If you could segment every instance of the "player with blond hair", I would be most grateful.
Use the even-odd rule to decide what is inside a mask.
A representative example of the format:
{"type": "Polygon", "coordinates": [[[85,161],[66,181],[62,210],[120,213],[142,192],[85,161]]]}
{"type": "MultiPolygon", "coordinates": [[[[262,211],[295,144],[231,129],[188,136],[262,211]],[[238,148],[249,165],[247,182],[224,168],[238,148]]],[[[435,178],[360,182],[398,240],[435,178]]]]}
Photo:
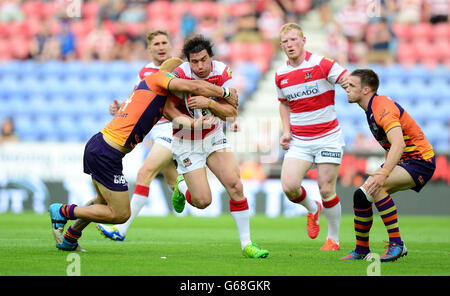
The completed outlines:
{"type": "Polygon", "coordinates": [[[319,222],[319,214],[323,211],[328,224],[328,232],[327,239],[321,250],[339,250],[339,230],[341,215],[341,206],[339,198],[336,192],[336,185],[339,168],[342,159],[344,143],[342,132],[336,116],[334,100],[335,90],[335,84],[339,84],[345,89],[348,72],[334,60],[310,52],[305,49],[306,38],[300,26],[294,23],[287,23],[280,29],[280,45],[288,59],[287,63],[276,72],[275,81],[279,103],[279,110],[283,128],[283,134],[280,139],[280,146],[287,151],[282,165],[281,180],[284,193],[291,202],[301,204],[308,210],[307,217],[307,233],[313,239],[317,237],[320,229],[319,222]],[[317,202],[308,195],[301,183],[307,172],[315,164],[317,165],[319,190],[322,198],[322,203],[317,202]]]}
{"type": "MultiPolygon", "coordinates": [[[[131,216],[125,223],[109,226],[98,223],[97,227],[105,237],[118,241],[123,241],[131,224],[148,201],[150,184],[155,177],[161,172],[170,188],[173,190],[178,174],[172,160],[172,123],[165,118],[163,116],[148,134],[152,143],[152,147],[146,158],[144,163],[139,170],[137,176],[135,189],[130,202],[131,210],[131,216]]],[[[148,48],[153,60],[140,70],[138,77],[138,82],[147,76],[157,72],[163,62],[170,58],[171,45],[169,33],[165,30],[153,30],[147,34],[148,48]]],[[[120,106],[116,99],[110,106],[110,113],[114,116],[120,106]]]]}

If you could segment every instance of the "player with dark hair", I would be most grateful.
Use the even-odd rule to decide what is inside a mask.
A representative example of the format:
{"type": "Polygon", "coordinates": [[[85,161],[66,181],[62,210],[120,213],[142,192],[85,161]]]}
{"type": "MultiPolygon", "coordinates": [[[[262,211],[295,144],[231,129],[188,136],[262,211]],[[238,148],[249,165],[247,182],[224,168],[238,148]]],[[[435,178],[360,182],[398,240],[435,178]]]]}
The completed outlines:
{"type": "Polygon", "coordinates": [[[123,102],[115,117],[98,133],[87,142],[84,153],[84,172],[91,175],[93,184],[98,194],[89,206],[78,206],[74,204],[52,204],[49,209],[53,234],[59,249],[68,251],[79,250],[78,240],[81,236],[81,232],[90,222],[111,223],[124,223],[130,216],[130,203],[127,182],[122,172],[122,160],[125,155],[133,150],[137,144],[141,142],[154,125],[170,107],[165,104],[170,91],[177,91],[188,92],[208,96],[230,96],[230,100],[237,100],[237,95],[235,91],[223,87],[219,87],[204,81],[193,81],[177,78],[169,73],[182,63],[181,59],[173,58],[163,63],[158,73],[148,76],[136,87],[127,100],[123,102]],[[64,227],[67,221],[79,219],[77,224],[69,227],[63,235],[64,227]]]}
{"type": "MultiPolygon", "coordinates": [[[[179,98],[174,98],[167,103],[181,108],[169,108],[174,113],[168,114],[173,123],[173,153],[179,175],[172,198],[172,202],[176,212],[180,213],[184,210],[186,202],[195,207],[201,209],[207,208],[212,200],[211,191],[208,183],[206,165],[223,185],[230,196],[230,212],[235,221],[239,234],[243,255],[252,258],[264,258],[268,256],[269,252],[260,248],[251,241],[249,221],[250,215],[249,206],[243,192],[243,187],[238,166],[223,131],[223,121],[229,118],[234,119],[237,115],[237,101],[233,102],[217,97],[194,96],[189,98],[181,99],[185,94],[179,94],[179,98]],[[209,119],[210,126],[205,126],[200,130],[193,130],[189,127],[182,126],[186,119],[192,120],[193,115],[188,110],[194,111],[201,109],[209,114],[202,117],[209,119]]],[[[223,63],[213,59],[213,46],[210,40],[198,35],[186,41],[183,47],[183,52],[188,60],[175,70],[174,74],[184,79],[203,80],[222,86],[233,87],[231,70],[223,63]]]]}
{"type": "Polygon", "coordinates": [[[380,262],[394,261],[407,254],[407,249],[401,237],[398,222],[398,215],[396,207],[391,195],[396,192],[410,189],[419,192],[431,178],[435,170],[435,160],[433,148],[426,138],[421,129],[410,115],[398,103],[386,96],[378,95],[379,80],[377,74],[369,69],[359,69],[352,72],[349,77],[349,81],[347,90],[349,103],[357,103],[365,112],[370,129],[375,138],[385,150],[385,161],[379,169],[370,175],[363,186],[356,190],[353,197],[354,213],[354,226],[356,237],[356,248],[341,260],[370,259],[369,234],[373,221],[372,203],[374,203],[386,228],[389,239],[387,250],[381,257],[380,262]]]}
{"type": "MultiPolygon", "coordinates": [[[[150,184],[155,177],[161,172],[170,188],[173,189],[178,175],[172,159],[171,140],[172,142],[172,123],[162,116],[149,133],[149,137],[152,143],[151,149],[147,156],[145,161],[139,170],[137,176],[135,189],[130,202],[131,212],[131,217],[124,223],[110,226],[98,223],[97,227],[104,236],[112,240],[122,241],[126,238],[126,234],[131,224],[148,201],[150,188],[150,184]]],[[[139,72],[137,84],[147,76],[158,72],[160,67],[163,62],[170,58],[171,45],[169,37],[169,33],[165,30],[153,30],[147,34],[148,48],[152,57],[152,61],[143,67],[139,72]]],[[[116,100],[110,106],[110,113],[114,116],[121,106],[116,100]]]]}

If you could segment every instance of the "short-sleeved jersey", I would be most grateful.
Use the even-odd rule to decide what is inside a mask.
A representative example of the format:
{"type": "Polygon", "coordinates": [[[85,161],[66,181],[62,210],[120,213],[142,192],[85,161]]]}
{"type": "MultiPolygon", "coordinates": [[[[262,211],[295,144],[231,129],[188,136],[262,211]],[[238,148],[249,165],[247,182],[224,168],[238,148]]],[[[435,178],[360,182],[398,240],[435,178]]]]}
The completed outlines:
{"type": "Polygon", "coordinates": [[[290,110],[290,120],[292,136],[298,139],[308,141],[325,137],[340,131],[339,123],[336,115],[334,97],[335,99],[335,84],[347,70],[333,60],[319,55],[313,54],[307,51],[304,61],[298,67],[293,67],[288,63],[277,71],[275,77],[275,82],[279,101],[288,102],[290,110]]]}
{"type": "Polygon", "coordinates": [[[163,110],[168,94],[168,86],[171,80],[176,77],[168,73],[159,72],[145,77],[134,90],[130,96],[122,103],[120,108],[112,120],[101,132],[108,138],[119,145],[131,149],[141,142],[146,135],[159,120],[163,114],[163,110]]]}
{"type": "MultiPolygon", "coordinates": [[[[138,79],[135,85],[136,88],[138,84],[139,84],[141,80],[145,78],[147,76],[155,73],[159,71],[160,67],[160,66],[155,65],[153,61],[146,65],[139,71],[138,75],[138,79]]],[[[158,123],[164,123],[168,121],[165,117],[162,117],[159,121],[158,123]]]]}
{"type": "Polygon", "coordinates": [[[367,120],[371,131],[375,138],[386,151],[390,150],[391,145],[388,140],[387,134],[393,127],[401,127],[403,134],[403,138],[405,142],[406,146],[402,155],[401,160],[416,158],[428,159],[434,156],[432,145],[429,143],[421,129],[410,115],[397,103],[388,97],[375,94],[369,102],[366,114],[367,120]]]}
{"type": "MultiPolygon", "coordinates": [[[[180,78],[192,80],[203,80],[216,85],[223,87],[233,87],[232,73],[229,67],[222,62],[212,60],[211,73],[205,78],[201,78],[196,75],[192,70],[188,61],[180,65],[173,73],[176,76],[180,78]]],[[[189,133],[181,132],[180,134],[180,129],[173,128],[173,136],[180,136],[186,139],[199,139],[200,135],[196,133],[189,131],[189,133]]],[[[218,129],[223,127],[223,121],[219,119],[218,123],[207,129],[203,129],[201,135],[201,139],[202,139],[214,131],[218,129]]],[[[174,95],[169,98],[180,104],[179,110],[185,114],[190,115],[185,104],[184,100],[177,96],[174,95]]],[[[225,100],[222,98],[218,98],[212,97],[210,98],[218,101],[225,100]]]]}

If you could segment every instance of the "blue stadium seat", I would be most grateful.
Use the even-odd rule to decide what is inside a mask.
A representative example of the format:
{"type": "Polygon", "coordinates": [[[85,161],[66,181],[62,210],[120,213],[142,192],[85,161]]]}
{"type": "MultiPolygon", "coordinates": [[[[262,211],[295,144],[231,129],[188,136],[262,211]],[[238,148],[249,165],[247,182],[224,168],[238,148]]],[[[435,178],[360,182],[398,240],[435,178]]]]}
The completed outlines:
{"type": "Polygon", "coordinates": [[[81,141],[83,138],[83,132],[79,125],[78,121],[75,117],[69,116],[57,116],[55,123],[55,132],[57,136],[60,141],[81,141]]]}
{"type": "Polygon", "coordinates": [[[410,77],[409,72],[410,71],[403,66],[398,64],[395,65],[389,66],[385,68],[382,71],[380,76],[382,76],[384,81],[385,81],[389,82],[394,80],[405,81],[410,77]]]}

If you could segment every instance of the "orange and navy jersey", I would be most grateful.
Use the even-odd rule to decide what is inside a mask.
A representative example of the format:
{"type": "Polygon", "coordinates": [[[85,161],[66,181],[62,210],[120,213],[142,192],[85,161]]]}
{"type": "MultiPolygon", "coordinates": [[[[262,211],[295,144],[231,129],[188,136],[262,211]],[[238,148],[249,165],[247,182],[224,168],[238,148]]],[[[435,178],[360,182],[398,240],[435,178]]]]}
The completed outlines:
{"type": "Polygon", "coordinates": [[[137,86],[129,97],[122,103],[120,108],[112,120],[101,132],[108,138],[119,145],[131,149],[141,142],[146,135],[158,121],[161,117],[163,113],[163,109],[168,95],[168,86],[171,80],[176,77],[168,73],[157,72],[144,78],[137,86]]]}
{"type": "Polygon", "coordinates": [[[434,154],[433,148],[426,138],[421,129],[410,115],[397,103],[388,97],[375,94],[369,102],[366,114],[368,123],[372,133],[376,139],[384,149],[388,151],[391,146],[386,135],[393,127],[401,127],[403,134],[403,138],[406,145],[401,160],[404,160],[414,158],[421,158],[426,160],[432,158],[434,154]]]}

